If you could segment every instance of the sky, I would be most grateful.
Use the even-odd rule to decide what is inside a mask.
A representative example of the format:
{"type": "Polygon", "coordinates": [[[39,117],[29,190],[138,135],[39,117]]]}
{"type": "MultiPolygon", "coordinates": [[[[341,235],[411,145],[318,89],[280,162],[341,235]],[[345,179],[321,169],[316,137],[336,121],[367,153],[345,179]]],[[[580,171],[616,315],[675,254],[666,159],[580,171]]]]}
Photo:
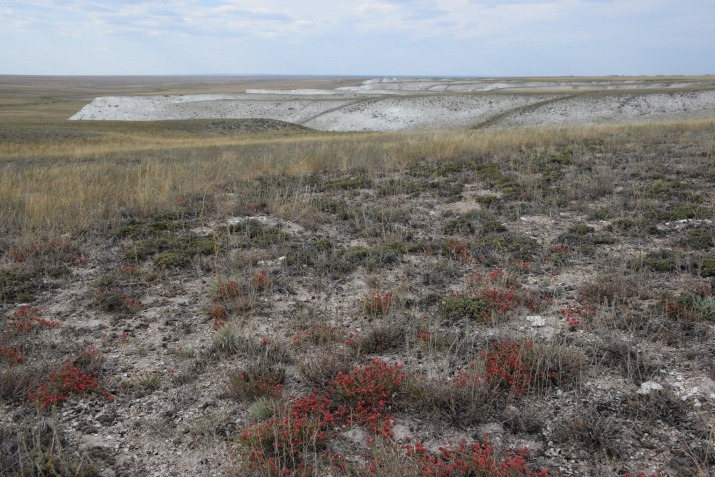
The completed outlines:
{"type": "Polygon", "coordinates": [[[20,2],[0,0],[0,74],[87,75],[157,75],[236,74],[400,76],[532,76],[583,75],[691,75],[715,73],[715,0],[146,0],[33,0],[20,2]]]}

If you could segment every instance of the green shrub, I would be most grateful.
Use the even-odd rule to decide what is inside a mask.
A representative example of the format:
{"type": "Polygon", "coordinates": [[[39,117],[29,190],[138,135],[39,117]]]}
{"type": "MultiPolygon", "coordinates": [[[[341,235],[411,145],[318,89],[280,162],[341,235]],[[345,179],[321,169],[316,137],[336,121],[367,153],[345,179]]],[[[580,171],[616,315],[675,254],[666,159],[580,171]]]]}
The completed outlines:
{"type": "Polygon", "coordinates": [[[359,264],[363,263],[370,257],[371,253],[371,249],[363,246],[352,246],[345,250],[341,254],[343,259],[351,263],[355,264],[359,264]]]}
{"type": "Polygon", "coordinates": [[[60,265],[53,267],[46,268],[42,267],[37,268],[44,268],[48,275],[52,278],[57,279],[64,276],[70,276],[71,272],[70,268],[65,264],[60,264],[60,265]]]}
{"type": "Polygon", "coordinates": [[[462,199],[461,194],[464,188],[464,181],[444,180],[440,180],[426,183],[424,188],[434,191],[440,197],[447,197],[449,202],[454,202],[462,199]]]}
{"type": "Polygon", "coordinates": [[[615,244],[617,241],[617,239],[611,235],[605,234],[598,234],[593,237],[593,241],[594,245],[607,244],[615,244]]]}
{"type": "Polygon", "coordinates": [[[482,234],[500,233],[508,231],[507,229],[501,222],[497,221],[489,221],[482,225],[481,230],[482,234]]]}
{"type": "Polygon", "coordinates": [[[237,246],[243,248],[255,247],[260,248],[266,248],[289,241],[291,237],[290,234],[279,229],[280,228],[266,226],[255,220],[250,219],[234,224],[232,224],[225,228],[219,229],[220,233],[226,231],[234,236],[238,241],[237,246]]]}
{"type": "Polygon", "coordinates": [[[390,241],[386,242],[377,248],[378,252],[383,255],[387,253],[401,254],[405,254],[409,252],[412,247],[407,243],[396,241],[390,241]]]}
{"type": "Polygon", "coordinates": [[[698,264],[700,270],[700,274],[704,277],[715,277],[715,257],[711,256],[701,259],[698,264]]]}
{"type": "Polygon", "coordinates": [[[585,224],[576,224],[568,229],[568,232],[580,236],[585,236],[591,234],[595,232],[594,228],[585,224]]]}
{"type": "Polygon", "coordinates": [[[521,260],[527,260],[533,258],[540,250],[540,246],[537,240],[528,236],[509,233],[505,233],[495,234],[493,233],[480,238],[474,245],[474,251],[481,256],[487,256],[499,252],[509,252],[513,258],[521,260]]]}
{"type": "Polygon", "coordinates": [[[628,231],[633,229],[637,226],[636,222],[628,218],[620,218],[615,220],[608,228],[613,229],[619,231],[628,231]]]}
{"type": "Polygon", "coordinates": [[[130,219],[112,234],[117,237],[132,239],[142,239],[161,236],[166,232],[172,232],[181,228],[186,224],[164,218],[160,218],[157,222],[146,222],[135,219],[130,219]]]}
{"type": "Polygon", "coordinates": [[[324,272],[334,276],[341,276],[352,272],[360,266],[364,266],[370,270],[381,268],[399,262],[399,257],[408,252],[412,248],[408,244],[396,241],[388,242],[376,248],[370,248],[363,246],[353,246],[346,249],[328,248],[328,243],[324,239],[311,243],[291,243],[285,252],[287,265],[295,270],[309,267],[313,267],[319,272],[324,272]]]}
{"type": "Polygon", "coordinates": [[[31,274],[6,270],[0,270],[0,303],[20,303],[31,302],[34,298],[34,292],[35,288],[31,274]]]}
{"type": "Polygon", "coordinates": [[[662,249],[661,250],[650,252],[641,258],[627,262],[628,268],[638,270],[645,268],[659,272],[671,272],[676,270],[678,263],[678,254],[672,250],[662,249]]]}
{"type": "Polygon", "coordinates": [[[476,202],[485,207],[489,207],[493,205],[497,200],[497,196],[489,195],[487,196],[477,196],[475,199],[476,202]]]}
{"type": "Polygon", "coordinates": [[[466,318],[480,322],[484,322],[488,321],[491,314],[491,304],[484,297],[471,297],[458,295],[457,296],[445,298],[440,302],[439,309],[444,316],[449,319],[455,319],[466,318]]]}
{"type": "Polygon", "coordinates": [[[117,278],[112,274],[101,274],[94,282],[94,287],[101,290],[112,287],[117,284],[117,278]]]}
{"type": "Polygon", "coordinates": [[[279,400],[268,398],[269,399],[264,398],[255,400],[247,409],[249,414],[259,421],[262,421],[268,419],[274,415],[275,411],[281,404],[279,400]]]}
{"type": "Polygon", "coordinates": [[[605,220],[609,217],[610,213],[609,207],[600,207],[602,208],[590,209],[588,211],[588,216],[590,220],[605,220]]]}
{"type": "Polygon", "coordinates": [[[444,177],[462,172],[466,168],[467,164],[463,162],[457,162],[451,161],[453,162],[445,162],[436,170],[436,174],[444,177]]]}
{"type": "Polygon", "coordinates": [[[668,196],[677,193],[677,191],[685,188],[686,184],[671,178],[663,177],[657,177],[645,191],[645,196],[653,197],[663,195],[668,196]]]}
{"type": "Polygon", "coordinates": [[[510,235],[510,236],[507,242],[507,250],[515,259],[526,260],[533,258],[540,250],[540,246],[537,240],[531,237],[524,235],[510,235]]]}
{"type": "Polygon", "coordinates": [[[690,249],[700,250],[709,249],[715,245],[715,241],[713,237],[713,233],[710,229],[703,227],[699,227],[689,231],[687,236],[681,243],[682,246],[690,249]]]}
{"type": "Polygon", "coordinates": [[[466,235],[473,234],[476,230],[474,225],[471,220],[465,217],[455,219],[448,221],[445,225],[442,230],[443,234],[448,235],[466,235]]]}
{"type": "Polygon", "coordinates": [[[667,222],[696,218],[698,219],[709,218],[713,216],[712,208],[707,207],[703,207],[697,204],[689,203],[679,203],[671,208],[661,208],[645,210],[643,214],[644,218],[652,221],[667,222]]]}
{"type": "Polygon", "coordinates": [[[155,266],[166,268],[171,267],[181,267],[186,265],[190,262],[191,258],[197,255],[213,255],[216,250],[216,244],[213,238],[209,235],[203,236],[193,233],[189,233],[181,236],[175,236],[167,234],[148,239],[142,240],[136,245],[127,249],[126,254],[127,259],[135,262],[144,260],[153,255],[160,254],[154,261],[155,266]]]}
{"type": "Polygon", "coordinates": [[[329,188],[346,190],[359,189],[368,189],[372,187],[372,182],[370,178],[365,175],[360,175],[356,177],[343,179],[334,181],[325,185],[329,188]]]}
{"type": "Polygon", "coordinates": [[[424,186],[412,181],[409,181],[397,179],[390,179],[378,189],[378,196],[391,196],[403,194],[411,195],[418,194],[424,190],[424,186]]]}

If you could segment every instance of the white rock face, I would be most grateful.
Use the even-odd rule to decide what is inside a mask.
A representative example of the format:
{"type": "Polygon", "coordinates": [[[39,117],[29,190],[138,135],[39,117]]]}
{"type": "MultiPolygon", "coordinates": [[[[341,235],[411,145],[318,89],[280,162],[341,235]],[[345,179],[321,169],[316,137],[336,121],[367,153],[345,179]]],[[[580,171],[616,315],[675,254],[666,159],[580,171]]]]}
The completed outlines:
{"type": "Polygon", "coordinates": [[[715,90],[704,90],[672,93],[626,94],[622,93],[599,96],[577,96],[517,112],[504,120],[500,126],[550,126],[580,124],[589,125],[612,123],[643,123],[661,121],[710,118],[715,116],[715,90]]]}
{"type": "Polygon", "coordinates": [[[617,123],[638,123],[715,117],[715,80],[712,89],[693,90],[692,86],[706,86],[706,82],[677,83],[637,81],[587,81],[576,79],[572,81],[533,81],[497,79],[446,79],[384,78],[365,81],[361,86],[330,89],[273,90],[251,89],[245,94],[224,95],[220,94],[195,95],[98,97],[69,119],[76,120],[120,120],[143,121],[193,119],[221,119],[260,118],[286,121],[325,131],[383,131],[465,129],[484,127],[519,127],[617,123]],[[692,88],[663,92],[667,88],[681,88],[686,85],[692,88]],[[637,87],[639,92],[628,92],[637,87]]]}

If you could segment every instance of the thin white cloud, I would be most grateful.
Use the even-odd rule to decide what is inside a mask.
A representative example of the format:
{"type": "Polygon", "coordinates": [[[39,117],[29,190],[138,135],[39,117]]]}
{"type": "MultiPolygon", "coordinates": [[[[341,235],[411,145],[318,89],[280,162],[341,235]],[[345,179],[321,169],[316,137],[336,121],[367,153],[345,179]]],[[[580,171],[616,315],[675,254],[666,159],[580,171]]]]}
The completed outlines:
{"type": "MultiPolygon", "coordinates": [[[[605,60],[611,58],[614,66],[634,63],[626,55],[637,56],[657,70],[659,61],[679,66],[695,53],[686,50],[715,44],[715,3],[710,0],[314,0],[307,2],[291,0],[30,0],[21,2],[0,0],[0,39],[5,44],[18,44],[30,52],[49,55],[39,45],[64,44],[59,39],[78,39],[71,47],[92,50],[99,43],[113,52],[125,51],[127,56],[148,57],[170,54],[178,45],[199,55],[191,60],[188,52],[175,53],[174,64],[181,65],[192,62],[205,68],[210,57],[205,51],[241,51],[244,59],[240,64],[242,71],[279,72],[282,64],[290,74],[293,68],[304,68],[306,73],[352,64],[352,73],[374,74],[376,68],[402,68],[393,74],[410,74],[414,65],[430,63],[438,67],[451,64],[463,74],[485,74],[490,72],[475,70],[465,58],[476,57],[512,74],[512,64],[544,64],[545,69],[557,63],[565,68],[588,64],[585,51],[601,59],[601,69],[611,68],[605,60]],[[669,59],[655,54],[658,48],[669,51],[676,47],[683,48],[680,59],[669,59]]],[[[1,72],[12,73],[13,64],[4,61],[1,72]]],[[[19,64],[30,54],[17,54],[19,64]]],[[[704,64],[692,57],[693,67],[704,64]]],[[[228,72],[215,66],[212,71],[228,72]]],[[[704,70],[715,68],[711,63],[704,70]]]]}
{"type": "Polygon", "coordinates": [[[313,37],[337,34],[332,28],[350,26],[354,32],[400,32],[408,37],[429,31],[431,37],[442,36],[462,39],[492,36],[512,36],[518,32],[524,34],[524,26],[553,23],[581,15],[613,16],[643,12],[644,2],[636,0],[624,0],[617,2],[598,2],[582,0],[445,0],[438,1],[410,0],[370,0],[359,3],[343,0],[316,0],[310,3],[281,0],[260,1],[246,0],[228,0],[210,5],[194,1],[189,3],[175,0],[157,1],[120,1],[104,2],[81,0],[60,1],[52,0],[48,2],[28,2],[18,5],[17,19],[23,19],[26,28],[31,28],[33,22],[56,25],[64,31],[66,22],[73,23],[78,31],[87,31],[89,36],[106,34],[139,33],[146,28],[166,34],[180,33],[192,35],[221,35],[228,36],[237,31],[269,34],[278,37],[302,36],[313,37]],[[22,10],[37,12],[37,17],[22,16],[22,10]]]}

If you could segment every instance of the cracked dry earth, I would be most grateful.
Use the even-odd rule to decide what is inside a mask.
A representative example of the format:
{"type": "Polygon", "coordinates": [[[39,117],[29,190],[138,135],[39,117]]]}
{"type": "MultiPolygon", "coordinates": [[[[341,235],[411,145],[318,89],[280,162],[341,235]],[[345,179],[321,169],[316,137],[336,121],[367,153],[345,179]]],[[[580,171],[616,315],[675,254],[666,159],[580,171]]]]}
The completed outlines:
{"type": "MultiPolygon", "coordinates": [[[[445,443],[489,441],[497,449],[529,449],[525,461],[531,470],[549,469],[552,475],[653,475],[710,475],[715,461],[712,432],[715,397],[712,211],[714,180],[700,173],[713,163],[710,155],[679,163],[631,155],[607,169],[603,151],[586,149],[576,154],[537,153],[553,174],[551,196],[525,192],[532,178],[516,165],[497,165],[484,158],[455,163],[419,162],[402,172],[260,179],[212,198],[183,198],[174,210],[148,217],[125,217],[54,245],[9,249],[1,257],[5,283],[2,299],[2,465],[8,476],[20,473],[18,461],[48,464],[53,452],[75,470],[103,476],[224,475],[272,475],[269,468],[249,467],[250,449],[244,434],[268,418],[255,407],[268,398],[292,403],[316,390],[337,399],[336,377],[379,360],[402,365],[407,377],[386,399],[390,433],[377,435],[367,424],[335,424],[328,439],[301,458],[318,475],[389,475],[374,469],[375,440],[385,439],[382,450],[418,441],[434,456],[445,443]],[[96,385],[53,400],[39,386],[67,365],[97,379],[96,385]],[[509,343],[532,354],[519,354],[507,382],[488,370],[499,343],[509,343]],[[463,376],[475,378],[471,395],[457,389],[463,376]],[[580,174],[585,166],[596,167],[603,180],[580,174]],[[337,468],[321,455],[340,455],[345,465],[337,468]],[[246,378],[252,372],[263,377],[270,390],[246,378]],[[686,201],[697,213],[672,214],[686,201]],[[19,329],[24,317],[32,329],[19,329]]],[[[297,461],[287,461],[288,475],[301,471],[297,461]]]]}

